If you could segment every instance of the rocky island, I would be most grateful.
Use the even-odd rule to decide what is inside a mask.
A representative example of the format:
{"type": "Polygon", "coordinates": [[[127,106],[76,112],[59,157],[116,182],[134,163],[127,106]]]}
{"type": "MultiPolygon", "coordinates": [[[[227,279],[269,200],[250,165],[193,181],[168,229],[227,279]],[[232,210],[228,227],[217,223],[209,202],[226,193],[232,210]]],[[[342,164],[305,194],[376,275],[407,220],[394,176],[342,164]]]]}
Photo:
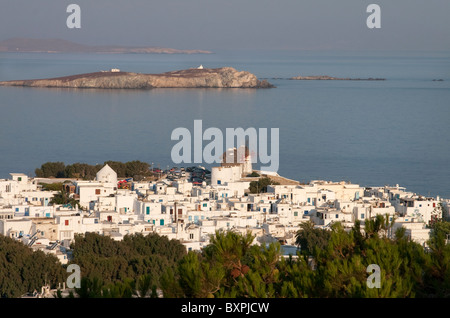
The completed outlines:
{"type": "Polygon", "coordinates": [[[348,80],[359,81],[357,80],[371,81],[386,80],[383,78],[345,78],[333,77],[325,75],[318,75],[316,76],[298,76],[290,78],[292,80],[348,80]]]}
{"type": "Polygon", "coordinates": [[[115,69],[108,71],[104,71],[54,78],[4,81],[0,82],[0,86],[52,87],[55,88],[91,88],[114,89],[141,89],[164,88],[270,88],[274,86],[265,80],[260,80],[253,74],[246,71],[239,71],[231,67],[213,68],[195,68],[169,72],[158,74],[148,74],[125,72],[115,69]]]}

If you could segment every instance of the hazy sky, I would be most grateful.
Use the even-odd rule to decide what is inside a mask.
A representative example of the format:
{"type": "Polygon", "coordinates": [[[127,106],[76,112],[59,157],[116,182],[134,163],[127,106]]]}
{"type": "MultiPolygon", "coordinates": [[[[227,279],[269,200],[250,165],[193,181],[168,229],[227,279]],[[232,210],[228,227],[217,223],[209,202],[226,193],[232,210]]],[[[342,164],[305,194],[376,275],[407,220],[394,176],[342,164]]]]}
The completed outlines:
{"type": "Polygon", "coordinates": [[[183,49],[302,49],[399,50],[403,49],[418,50],[450,50],[450,0],[241,0],[56,0],[0,0],[0,41],[13,37],[60,38],[86,44],[109,44],[169,47],[183,49]],[[81,6],[81,29],[69,29],[66,25],[67,14],[66,9],[71,2],[81,6]],[[367,14],[366,9],[371,2],[381,6],[381,29],[369,29],[366,25],[367,14]]]}

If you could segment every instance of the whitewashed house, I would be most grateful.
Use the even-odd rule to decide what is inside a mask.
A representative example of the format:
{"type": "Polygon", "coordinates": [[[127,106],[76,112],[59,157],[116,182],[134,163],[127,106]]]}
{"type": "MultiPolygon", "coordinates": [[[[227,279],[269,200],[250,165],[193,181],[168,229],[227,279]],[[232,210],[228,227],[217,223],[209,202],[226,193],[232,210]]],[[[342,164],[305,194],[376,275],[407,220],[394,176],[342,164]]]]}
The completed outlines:
{"type": "Polygon", "coordinates": [[[33,223],[30,219],[23,218],[19,219],[0,219],[0,234],[13,238],[18,238],[27,235],[32,235],[32,227],[33,223]]]}
{"type": "Polygon", "coordinates": [[[115,193],[117,189],[117,174],[110,166],[106,164],[102,169],[97,172],[95,181],[75,181],[74,183],[76,187],[76,192],[79,196],[79,201],[81,206],[86,208],[90,207],[90,203],[93,201],[97,201],[99,197],[104,196],[108,196],[115,193]]]}
{"type": "Polygon", "coordinates": [[[391,232],[390,235],[391,238],[394,238],[396,230],[401,227],[405,228],[405,235],[411,240],[423,246],[427,246],[427,242],[430,238],[431,229],[426,227],[425,223],[413,217],[405,216],[407,217],[400,217],[396,219],[391,232]]]}
{"type": "Polygon", "coordinates": [[[412,217],[421,222],[423,222],[428,225],[432,218],[432,215],[436,214],[436,210],[438,210],[440,201],[434,198],[427,198],[419,196],[417,196],[410,198],[400,198],[400,202],[396,207],[397,212],[402,216],[412,217]]]}

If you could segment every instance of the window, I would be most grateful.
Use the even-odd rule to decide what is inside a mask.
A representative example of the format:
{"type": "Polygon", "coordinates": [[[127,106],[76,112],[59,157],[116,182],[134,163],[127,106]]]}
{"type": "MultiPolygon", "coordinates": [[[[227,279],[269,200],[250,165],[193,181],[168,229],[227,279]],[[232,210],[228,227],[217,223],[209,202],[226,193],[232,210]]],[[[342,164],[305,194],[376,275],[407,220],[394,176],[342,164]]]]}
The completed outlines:
{"type": "Polygon", "coordinates": [[[100,189],[96,189],[95,192],[96,195],[100,195],[101,191],[100,189]]]}
{"type": "Polygon", "coordinates": [[[217,184],[221,184],[221,180],[217,180],[217,184]]]}
{"type": "Polygon", "coordinates": [[[335,217],[337,220],[339,218],[339,214],[336,214],[335,217]]]}
{"type": "Polygon", "coordinates": [[[190,233],[189,237],[190,239],[194,239],[194,234],[190,233]]]}
{"type": "Polygon", "coordinates": [[[361,219],[364,219],[365,217],[364,213],[361,213],[361,219]]]}
{"type": "Polygon", "coordinates": [[[207,203],[203,203],[203,207],[207,207],[207,203]]]}
{"type": "Polygon", "coordinates": [[[146,209],[146,214],[149,215],[150,213],[150,207],[147,206],[146,209]]]}
{"type": "Polygon", "coordinates": [[[295,217],[298,216],[298,212],[294,212],[294,215],[295,217]]]}
{"type": "Polygon", "coordinates": [[[65,220],[65,226],[68,226],[69,224],[69,220],[65,220]]]}

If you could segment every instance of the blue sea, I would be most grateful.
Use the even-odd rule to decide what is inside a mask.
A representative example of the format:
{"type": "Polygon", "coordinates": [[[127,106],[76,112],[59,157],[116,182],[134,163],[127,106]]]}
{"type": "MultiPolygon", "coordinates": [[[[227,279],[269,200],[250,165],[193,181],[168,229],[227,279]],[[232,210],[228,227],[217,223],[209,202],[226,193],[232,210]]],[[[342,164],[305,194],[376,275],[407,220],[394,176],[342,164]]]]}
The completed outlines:
{"type": "Polygon", "coordinates": [[[251,72],[275,85],[273,89],[182,89],[112,90],[0,87],[0,178],[10,178],[9,173],[22,172],[34,177],[34,170],[49,161],[61,161],[67,164],[78,162],[97,164],[109,160],[122,161],[141,160],[162,168],[174,166],[170,153],[176,141],[171,140],[171,131],[182,126],[193,132],[194,120],[202,119],[203,128],[216,127],[225,132],[225,128],[279,128],[279,175],[304,182],[312,180],[349,181],[365,186],[399,185],[418,194],[450,198],[450,52],[380,52],[286,51],[269,51],[221,51],[211,55],[76,54],[0,53],[0,80],[45,78],[92,72],[114,68],[132,72],[157,73],[202,66],[209,68],[228,66],[251,72]],[[287,79],[299,75],[322,75],[357,78],[385,78],[385,81],[296,81],[287,79]]]}

